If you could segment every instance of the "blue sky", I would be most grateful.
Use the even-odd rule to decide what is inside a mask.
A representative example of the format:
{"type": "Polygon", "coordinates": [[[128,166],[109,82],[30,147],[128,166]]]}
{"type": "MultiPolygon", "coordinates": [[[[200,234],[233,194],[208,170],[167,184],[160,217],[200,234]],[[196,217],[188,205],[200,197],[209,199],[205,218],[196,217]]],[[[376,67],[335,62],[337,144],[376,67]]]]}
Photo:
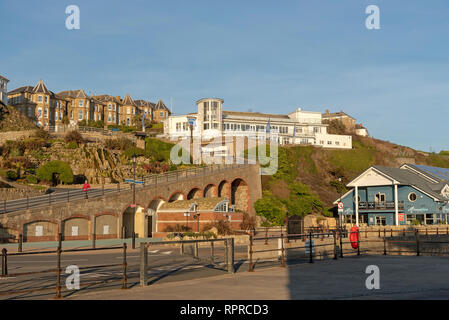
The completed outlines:
{"type": "Polygon", "coordinates": [[[6,46],[0,50],[0,74],[10,79],[9,89],[34,84],[42,78],[51,90],[57,92],[69,89],[83,89],[87,92],[105,93],[124,96],[128,91],[134,99],[140,98],[155,101],[161,97],[169,107],[171,97],[175,114],[194,111],[196,100],[205,97],[219,97],[225,100],[224,109],[233,110],[286,113],[297,107],[315,111],[345,111],[365,125],[374,137],[413,147],[424,151],[449,149],[446,126],[449,115],[449,18],[449,2],[444,0],[422,1],[366,1],[362,0],[278,1],[251,0],[239,1],[168,0],[162,1],[63,1],[59,0],[23,1],[1,0],[0,5],[0,38],[6,46]],[[71,4],[79,6],[81,13],[81,30],[68,31],[65,27],[65,8],[71,4]],[[379,5],[381,30],[365,29],[365,9],[370,4],[379,5]]]}

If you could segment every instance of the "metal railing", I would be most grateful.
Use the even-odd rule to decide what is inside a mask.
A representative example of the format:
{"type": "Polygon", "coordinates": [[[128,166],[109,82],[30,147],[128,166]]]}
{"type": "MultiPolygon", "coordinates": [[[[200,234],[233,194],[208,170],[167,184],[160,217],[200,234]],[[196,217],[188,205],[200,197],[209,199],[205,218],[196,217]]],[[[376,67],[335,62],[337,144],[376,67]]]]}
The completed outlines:
{"type": "MultiPolygon", "coordinates": [[[[61,258],[63,253],[77,252],[98,251],[122,249],[122,263],[111,264],[93,265],[78,267],[79,270],[96,269],[121,266],[122,268],[122,276],[120,280],[121,284],[121,289],[127,289],[127,245],[125,242],[122,246],[96,248],[82,249],[63,249],[60,247],[55,251],[46,251],[26,252],[8,253],[6,248],[3,248],[1,254],[1,278],[18,278],[31,275],[47,274],[56,273],[55,284],[54,288],[55,294],[55,298],[62,298],[61,271],[62,271],[61,262],[61,258]],[[55,268],[36,271],[12,273],[9,273],[8,268],[8,258],[18,256],[38,255],[39,254],[56,254],[56,264],[55,268]]],[[[32,293],[51,290],[48,285],[29,289],[10,290],[0,291],[0,296],[32,293]]],[[[101,283],[112,282],[115,280],[99,280],[84,282],[79,287],[85,287],[101,283]]]]}
{"type": "MultiPolygon", "coordinates": [[[[125,182],[107,185],[115,187],[106,189],[103,183],[101,189],[92,189],[87,192],[80,190],[70,190],[59,192],[55,192],[40,196],[23,198],[14,200],[5,200],[0,203],[0,214],[26,210],[55,204],[66,203],[78,200],[89,199],[95,199],[100,198],[106,195],[117,194],[128,191],[132,191],[133,182],[131,182],[128,187],[123,187],[129,184],[125,182]]],[[[160,174],[155,174],[144,177],[140,177],[140,179],[135,181],[136,185],[136,190],[143,190],[158,185],[187,180],[193,177],[211,175],[242,167],[248,166],[251,164],[231,164],[229,165],[214,165],[205,167],[180,170],[168,172],[160,174]]]]}

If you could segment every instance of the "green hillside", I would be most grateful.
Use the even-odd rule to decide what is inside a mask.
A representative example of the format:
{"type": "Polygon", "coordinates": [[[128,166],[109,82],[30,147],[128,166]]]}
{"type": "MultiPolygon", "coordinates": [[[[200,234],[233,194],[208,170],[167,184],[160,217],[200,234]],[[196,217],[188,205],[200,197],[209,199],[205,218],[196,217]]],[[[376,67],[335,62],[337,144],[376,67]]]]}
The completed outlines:
{"type": "Polygon", "coordinates": [[[262,181],[264,197],[256,203],[256,212],[266,217],[276,217],[268,220],[274,223],[283,221],[286,209],[290,214],[303,215],[314,213],[328,215],[332,215],[333,203],[342,193],[346,192],[345,185],[363,171],[373,165],[381,165],[397,167],[405,163],[412,163],[436,166],[449,168],[449,156],[444,153],[438,154],[421,152],[385,141],[372,138],[353,136],[353,149],[349,150],[324,149],[311,146],[288,146],[279,148],[279,167],[277,173],[272,176],[263,176],[262,181]]]}

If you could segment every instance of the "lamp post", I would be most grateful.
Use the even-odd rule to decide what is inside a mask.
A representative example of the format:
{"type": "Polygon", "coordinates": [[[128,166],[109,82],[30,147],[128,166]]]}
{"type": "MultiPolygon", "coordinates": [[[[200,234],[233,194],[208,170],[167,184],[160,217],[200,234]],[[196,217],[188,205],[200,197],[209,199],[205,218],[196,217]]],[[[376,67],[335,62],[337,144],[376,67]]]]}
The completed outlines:
{"type": "Polygon", "coordinates": [[[132,204],[134,208],[134,216],[133,220],[132,233],[133,238],[134,238],[135,226],[134,227],[135,222],[136,212],[137,210],[135,192],[136,194],[136,180],[135,182],[136,176],[136,154],[133,154],[132,160],[133,164],[133,199],[132,204]]]}
{"type": "Polygon", "coordinates": [[[194,214],[194,219],[198,220],[197,221],[197,232],[200,232],[200,215],[199,213],[195,215],[194,214]]]}

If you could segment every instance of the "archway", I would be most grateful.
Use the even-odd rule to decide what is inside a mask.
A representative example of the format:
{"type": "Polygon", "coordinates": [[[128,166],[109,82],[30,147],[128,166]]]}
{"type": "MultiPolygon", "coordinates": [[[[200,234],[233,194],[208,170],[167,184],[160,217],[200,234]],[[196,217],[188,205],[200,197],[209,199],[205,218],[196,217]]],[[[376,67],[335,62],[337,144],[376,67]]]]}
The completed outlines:
{"type": "Polygon", "coordinates": [[[148,207],[149,217],[148,215],[147,223],[148,237],[152,237],[152,234],[158,231],[157,228],[157,219],[158,215],[157,213],[160,207],[166,202],[164,199],[160,198],[156,198],[151,201],[148,207]]]}
{"type": "Polygon", "coordinates": [[[24,241],[32,242],[41,241],[57,241],[57,237],[58,227],[57,223],[51,221],[45,220],[37,220],[24,224],[24,241]]]}
{"type": "Polygon", "coordinates": [[[199,188],[194,188],[190,190],[187,196],[187,200],[197,199],[201,197],[201,192],[199,188]]]}
{"type": "Polygon", "coordinates": [[[62,229],[63,231],[63,240],[88,240],[89,236],[89,221],[87,217],[72,217],[63,221],[62,229]]]}
{"type": "Polygon", "coordinates": [[[206,186],[203,193],[204,198],[218,197],[217,196],[217,187],[214,185],[212,184],[210,184],[206,186]]]}
{"type": "Polygon", "coordinates": [[[180,200],[184,200],[184,195],[180,192],[175,192],[175,193],[171,195],[168,201],[168,202],[172,202],[180,200]]]}
{"type": "Polygon", "coordinates": [[[130,206],[126,209],[123,214],[122,226],[124,230],[122,231],[125,238],[131,238],[134,232],[136,233],[136,237],[144,237],[145,220],[144,207],[137,205],[136,209],[130,206]]]}
{"type": "Polygon", "coordinates": [[[230,193],[229,182],[225,180],[221,181],[218,187],[218,197],[225,197],[229,199],[230,197],[230,193]]]}
{"type": "Polygon", "coordinates": [[[244,211],[249,212],[249,188],[247,183],[242,179],[238,178],[233,181],[231,185],[231,205],[235,205],[235,209],[241,211],[246,212],[244,211]]]}

